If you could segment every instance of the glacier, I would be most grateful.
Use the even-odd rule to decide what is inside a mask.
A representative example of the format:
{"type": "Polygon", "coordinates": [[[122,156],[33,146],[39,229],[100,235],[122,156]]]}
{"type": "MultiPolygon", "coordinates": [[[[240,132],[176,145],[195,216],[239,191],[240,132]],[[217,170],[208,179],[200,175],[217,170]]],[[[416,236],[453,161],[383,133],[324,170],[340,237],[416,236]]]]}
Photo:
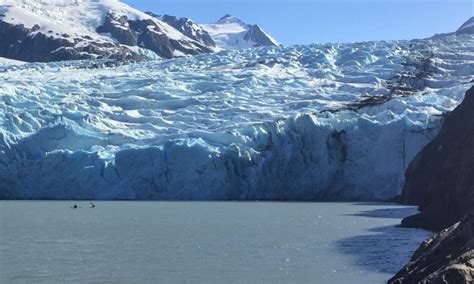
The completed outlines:
{"type": "Polygon", "coordinates": [[[164,200],[389,200],[400,193],[404,180],[404,172],[411,160],[437,134],[445,114],[456,107],[474,81],[474,38],[471,34],[433,39],[402,41],[385,41],[229,50],[183,58],[127,62],[104,60],[14,64],[0,60],[0,199],[119,199],[164,200]]]}

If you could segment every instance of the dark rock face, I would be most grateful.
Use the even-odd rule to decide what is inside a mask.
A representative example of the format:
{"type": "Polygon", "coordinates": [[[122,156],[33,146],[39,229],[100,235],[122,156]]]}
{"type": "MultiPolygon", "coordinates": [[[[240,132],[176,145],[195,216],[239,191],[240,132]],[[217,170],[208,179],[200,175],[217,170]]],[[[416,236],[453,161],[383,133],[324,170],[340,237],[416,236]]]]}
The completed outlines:
{"type": "Polygon", "coordinates": [[[442,231],[422,243],[422,244],[414,254],[410,262],[391,279],[387,283],[392,284],[415,283],[444,283],[463,284],[474,283],[474,212],[465,216],[461,221],[442,231]]]}
{"type": "Polygon", "coordinates": [[[109,33],[118,43],[110,41],[95,40],[86,35],[72,38],[70,34],[56,35],[51,31],[47,33],[39,32],[40,28],[37,24],[31,28],[25,28],[24,24],[15,25],[0,20],[0,57],[30,62],[43,62],[82,59],[111,59],[124,61],[145,59],[145,56],[134,51],[126,46],[140,46],[151,50],[163,57],[170,58],[183,54],[190,55],[212,52],[211,48],[201,43],[185,37],[181,40],[171,38],[152,19],[131,21],[125,16],[110,13],[105,16],[103,24],[96,29],[98,33],[109,33]]]}
{"type": "Polygon", "coordinates": [[[114,13],[109,13],[105,18],[103,24],[97,28],[97,32],[102,33],[110,33],[116,40],[125,45],[140,46],[151,50],[163,57],[168,58],[176,57],[174,51],[176,50],[181,52],[184,54],[193,55],[212,52],[212,49],[196,41],[190,39],[185,41],[181,40],[171,39],[152,19],[138,20],[128,20],[126,16],[120,16],[114,13]]]}
{"type": "Polygon", "coordinates": [[[84,59],[104,58],[120,60],[139,60],[144,58],[140,55],[135,53],[125,47],[113,43],[103,42],[90,42],[90,44],[76,46],[78,42],[88,41],[87,37],[70,40],[41,33],[35,33],[39,28],[37,25],[30,29],[26,28],[22,25],[15,25],[0,21],[0,56],[13,59],[30,62],[44,62],[65,60],[84,59]]]}
{"type": "Polygon", "coordinates": [[[276,44],[263,32],[263,30],[257,25],[253,25],[249,27],[249,31],[244,35],[244,40],[251,41],[255,42],[255,46],[271,46],[276,44]]]}
{"type": "Polygon", "coordinates": [[[439,230],[450,226],[459,220],[468,212],[474,208],[474,87],[467,91],[464,101],[451,113],[447,117],[438,136],[421,151],[410,164],[405,174],[406,180],[400,201],[406,204],[419,205],[420,214],[405,218],[402,222],[402,226],[411,227],[419,227],[432,230],[439,230]]]}
{"type": "MultiPolygon", "coordinates": [[[[178,18],[174,16],[167,15],[163,15],[160,19],[176,29],[182,33],[186,36],[207,46],[213,47],[217,46],[211,37],[208,32],[188,18],[178,18]]],[[[146,13],[148,14],[157,17],[157,16],[151,13],[146,13]]]]}
{"type": "Polygon", "coordinates": [[[110,13],[106,15],[106,16],[102,25],[95,30],[100,33],[109,33],[122,44],[133,46],[137,45],[137,36],[129,27],[128,21],[126,16],[119,16],[115,14],[110,13]]]}

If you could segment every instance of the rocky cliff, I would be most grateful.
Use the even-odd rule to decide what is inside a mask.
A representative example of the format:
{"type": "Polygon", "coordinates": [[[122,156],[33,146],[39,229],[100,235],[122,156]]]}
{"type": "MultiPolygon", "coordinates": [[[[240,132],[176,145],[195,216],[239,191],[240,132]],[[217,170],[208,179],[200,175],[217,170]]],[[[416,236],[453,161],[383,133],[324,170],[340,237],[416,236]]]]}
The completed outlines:
{"type": "MultiPolygon", "coordinates": [[[[105,18],[103,24],[97,28],[97,32],[105,34],[110,34],[115,39],[122,44],[130,46],[139,46],[153,51],[162,57],[169,58],[184,55],[195,55],[214,51],[205,45],[178,34],[178,36],[170,36],[174,31],[166,30],[165,26],[160,25],[156,19],[142,19],[132,20],[127,18],[127,16],[114,13],[108,13],[105,18]]],[[[175,29],[174,34],[179,33],[175,29]]]]}
{"type": "Polygon", "coordinates": [[[406,172],[406,180],[401,199],[403,203],[419,205],[420,214],[405,218],[402,222],[402,226],[409,227],[418,227],[434,230],[438,230],[448,227],[424,242],[412,257],[411,261],[390,280],[389,284],[418,283],[474,283],[474,146],[474,86],[467,91],[462,103],[452,112],[447,117],[438,136],[421,151],[411,163],[406,172]]]}
{"type": "Polygon", "coordinates": [[[474,208],[474,87],[467,91],[464,101],[452,112],[448,115],[438,136],[421,151],[410,164],[405,175],[406,179],[401,198],[402,203],[410,204],[419,206],[420,213],[402,220],[402,226],[411,227],[419,227],[432,230],[439,230],[450,226],[461,219],[470,209],[474,208]]]}
{"type": "Polygon", "coordinates": [[[162,17],[157,16],[152,13],[148,12],[147,14],[151,15],[155,17],[159,17],[162,21],[166,23],[182,33],[188,37],[206,46],[211,47],[217,46],[207,31],[205,31],[203,27],[195,23],[189,18],[178,18],[174,16],[166,15],[160,16],[162,17]]]}
{"type": "Polygon", "coordinates": [[[0,21],[0,55],[3,57],[31,62],[42,62],[57,61],[75,59],[89,59],[104,58],[120,60],[137,60],[144,59],[144,56],[140,55],[129,48],[113,42],[101,41],[93,41],[86,35],[70,39],[68,34],[63,34],[62,37],[55,37],[50,34],[54,33],[44,33],[36,32],[40,29],[40,25],[36,25],[31,28],[26,28],[23,24],[16,25],[0,21]]]}

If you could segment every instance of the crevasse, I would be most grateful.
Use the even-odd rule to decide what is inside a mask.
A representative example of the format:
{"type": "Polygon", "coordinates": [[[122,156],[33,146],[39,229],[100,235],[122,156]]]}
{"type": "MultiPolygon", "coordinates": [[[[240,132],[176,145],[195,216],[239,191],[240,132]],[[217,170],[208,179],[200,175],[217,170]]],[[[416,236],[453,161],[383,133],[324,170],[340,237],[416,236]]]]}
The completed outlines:
{"type": "Polygon", "coordinates": [[[178,59],[125,63],[105,61],[87,61],[0,66],[0,126],[0,199],[199,199],[380,200],[390,199],[399,193],[404,180],[404,171],[417,152],[436,135],[442,120],[442,115],[457,106],[474,78],[474,38],[470,36],[453,36],[444,39],[343,44],[331,44],[238,50],[178,59]]]}

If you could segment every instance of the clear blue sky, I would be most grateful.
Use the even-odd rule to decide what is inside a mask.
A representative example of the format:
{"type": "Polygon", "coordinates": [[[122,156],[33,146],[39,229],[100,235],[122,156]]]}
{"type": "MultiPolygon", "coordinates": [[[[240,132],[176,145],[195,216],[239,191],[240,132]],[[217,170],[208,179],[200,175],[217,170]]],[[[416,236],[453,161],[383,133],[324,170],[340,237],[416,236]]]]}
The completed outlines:
{"type": "Polygon", "coordinates": [[[229,13],[250,24],[257,24],[279,41],[285,45],[330,42],[347,42],[373,40],[407,39],[428,37],[436,33],[454,31],[465,21],[474,15],[474,0],[122,0],[130,5],[141,10],[190,18],[201,23],[212,23],[225,14],[229,13]]]}

